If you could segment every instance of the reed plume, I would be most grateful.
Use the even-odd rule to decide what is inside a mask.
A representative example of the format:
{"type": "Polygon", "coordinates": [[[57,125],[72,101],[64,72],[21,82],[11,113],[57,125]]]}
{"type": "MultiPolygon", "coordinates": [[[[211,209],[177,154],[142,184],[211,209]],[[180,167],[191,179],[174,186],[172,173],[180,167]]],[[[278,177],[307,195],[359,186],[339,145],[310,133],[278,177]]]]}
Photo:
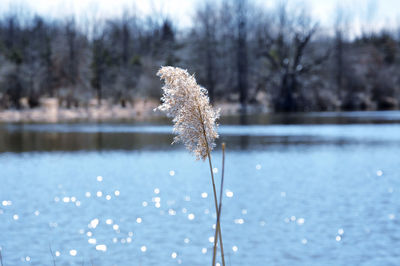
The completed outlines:
{"type": "Polygon", "coordinates": [[[181,142],[185,145],[187,149],[195,155],[197,159],[202,159],[203,161],[208,158],[212,182],[217,220],[214,242],[213,257],[212,265],[215,265],[218,238],[219,235],[222,263],[225,266],[222,237],[218,204],[211,157],[211,152],[215,145],[215,141],[218,137],[216,120],[219,118],[219,111],[214,110],[210,104],[207,90],[198,85],[194,77],[185,70],[168,66],[164,66],[156,73],[166,84],[162,87],[163,93],[161,98],[162,104],[155,109],[165,112],[169,118],[170,116],[174,124],[173,130],[176,135],[173,143],[181,142]]]}
{"type": "Polygon", "coordinates": [[[167,66],[160,69],[157,74],[161,79],[165,81],[165,85],[162,87],[163,95],[161,99],[162,103],[157,109],[166,113],[168,117],[173,118],[174,126],[173,130],[176,135],[173,143],[180,142],[184,144],[188,150],[194,153],[197,159],[206,159],[208,155],[215,146],[215,139],[218,138],[217,127],[216,121],[219,116],[219,112],[214,110],[211,106],[207,94],[207,90],[198,85],[194,77],[190,75],[186,70],[167,66]]]}

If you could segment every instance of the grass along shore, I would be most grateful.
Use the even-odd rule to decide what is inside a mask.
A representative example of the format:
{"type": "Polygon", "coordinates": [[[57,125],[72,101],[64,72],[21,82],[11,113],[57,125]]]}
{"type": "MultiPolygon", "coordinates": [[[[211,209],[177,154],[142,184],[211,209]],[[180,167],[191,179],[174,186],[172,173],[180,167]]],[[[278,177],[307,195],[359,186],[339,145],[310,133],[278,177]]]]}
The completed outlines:
{"type": "MultiPolygon", "coordinates": [[[[0,110],[0,122],[7,123],[50,123],[86,121],[87,122],[132,120],[136,120],[140,121],[162,116],[159,112],[154,112],[154,109],[161,103],[157,100],[151,99],[138,99],[124,107],[120,105],[112,105],[108,100],[103,100],[101,106],[97,105],[97,100],[92,100],[86,107],[75,107],[67,108],[59,106],[57,98],[42,98],[40,101],[40,106],[36,108],[29,108],[0,110]]],[[[214,107],[221,110],[221,115],[232,115],[239,114],[240,110],[240,104],[236,103],[222,102],[215,102],[214,107]]],[[[267,107],[250,105],[249,112],[268,112],[267,107]]]]}

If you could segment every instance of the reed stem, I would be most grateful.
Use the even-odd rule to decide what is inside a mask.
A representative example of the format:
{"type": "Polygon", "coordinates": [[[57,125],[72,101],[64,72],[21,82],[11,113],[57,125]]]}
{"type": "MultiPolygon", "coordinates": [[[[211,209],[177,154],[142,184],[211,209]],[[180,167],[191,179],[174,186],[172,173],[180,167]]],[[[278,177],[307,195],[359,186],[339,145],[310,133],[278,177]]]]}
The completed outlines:
{"type": "MultiPolygon", "coordinates": [[[[212,164],[210,150],[208,143],[207,135],[203,117],[202,112],[200,108],[200,105],[198,105],[199,116],[202,127],[202,131],[205,141],[207,151],[207,155],[209,163],[210,170],[212,182],[214,199],[217,218],[219,214],[218,203],[214,176],[212,164]]],[[[224,258],[223,252],[223,248],[222,235],[220,226],[219,222],[217,222],[214,240],[213,255],[212,266],[215,266],[216,255],[217,251],[217,246],[218,236],[219,234],[221,253],[221,258],[224,258]]]]}
{"type": "Polygon", "coordinates": [[[50,244],[49,243],[49,248],[52,258],[53,262],[53,266],[56,266],[55,258],[50,244]]]}
{"type": "MultiPolygon", "coordinates": [[[[217,217],[217,222],[216,224],[220,226],[220,220],[222,209],[222,203],[223,191],[224,181],[225,163],[225,147],[226,147],[225,143],[222,143],[222,167],[221,178],[220,195],[218,212],[217,217]]],[[[222,262],[223,266],[225,266],[225,261],[223,247],[221,244],[221,254],[222,262]]],[[[219,230],[220,232],[220,229],[219,230]]]]}
{"type": "MultiPolygon", "coordinates": [[[[220,240],[221,254],[222,258],[223,251],[223,247],[222,236],[221,232],[220,225],[218,222],[216,225],[216,231],[214,239],[213,256],[212,266],[215,266],[216,256],[217,251],[217,247],[218,235],[220,240]]],[[[208,153],[208,158],[210,169],[212,181],[213,191],[217,218],[219,213],[218,206],[217,197],[216,188],[215,184],[213,171],[211,159],[211,156],[208,150],[207,155],[208,153]]]]}
{"type": "MultiPolygon", "coordinates": [[[[223,190],[224,178],[225,158],[225,143],[222,143],[222,170],[220,192],[220,197],[218,210],[217,214],[216,229],[215,233],[214,242],[215,244],[215,240],[218,236],[217,233],[220,232],[220,220],[222,208],[222,202],[223,190]]],[[[223,247],[221,244],[221,257],[223,266],[225,266],[225,261],[223,247]]]]}

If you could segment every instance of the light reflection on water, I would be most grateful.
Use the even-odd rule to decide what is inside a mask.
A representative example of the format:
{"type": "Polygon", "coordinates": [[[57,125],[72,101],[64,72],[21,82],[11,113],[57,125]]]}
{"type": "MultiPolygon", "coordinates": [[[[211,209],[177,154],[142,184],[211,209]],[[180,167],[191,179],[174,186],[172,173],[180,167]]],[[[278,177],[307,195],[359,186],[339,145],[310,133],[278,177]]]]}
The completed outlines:
{"type": "MultiPolygon", "coordinates": [[[[52,265],[50,246],[57,265],[92,265],[205,265],[210,263],[215,222],[214,206],[207,164],[197,161],[184,150],[169,145],[173,136],[160,132],[122,132],[118,129],[110,132],[83,132],[64,125],[69,130],[51,130],[35,124],[22,130],[3,127],[0,131],[0,214],[0,244],[4,265],[52,265]],[[98,145],[98,134],[102,134],[102,142],[98,145]]],[[[359,125],[316,125],[221,127],[221,133],[228,146],[222,221],[223,236],[228,265],[396,265],[400,252],[397,248],[400,238],[400,217],[398,203],[400,199],[400,167],[399,160],[400,128],[397,124],[359,125]]],[[[215,175],[219,179],[221,154],[219,150],[214,153],[215,175]]],[[[81,124],[79,128],[89,128],[93,126],[81,124]]],[[[122,125],[128,129],[134,126],[122,125]]]]}

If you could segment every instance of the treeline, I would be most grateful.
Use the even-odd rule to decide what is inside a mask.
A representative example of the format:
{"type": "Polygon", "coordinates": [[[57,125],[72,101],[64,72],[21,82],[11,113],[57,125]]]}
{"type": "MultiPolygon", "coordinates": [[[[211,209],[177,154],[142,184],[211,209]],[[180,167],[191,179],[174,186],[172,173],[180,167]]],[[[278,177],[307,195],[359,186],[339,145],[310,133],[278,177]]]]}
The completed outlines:
{"type": "Polygon", "coordinates": [[[213,101],[239,102],[243,108],[250,104],[268,105],[273,111],[298,111],[391,109],[400,107],[400,46],[399,33],[383,29],[379,31],[363,31],[357,38],[348,33],[349,22],[344,15],[347,11],[339,8],[332,14],[334,25],[330,28],[323,28],[310,15],[305,7],[291,6],[283,0],[273,9],[262,8],[249,1],[227,1],[202,3],[196,7],[192,28],[178,27],[171,19],[159,15],[143,17],[133,11],[126,11],[122,17],[105,20],[88,20],[84,23],[77,23],[74,17],[53,21],[40,16],[28,17],[12,11],[0,19],[0,108],[14,108],[37,107],[42,97],[57,97],[61,106],[68,108],[92,105],[95,98],[98,105],[105,99],[114,104],[131,105],[136,97],[158,98],[160,94],[160,83],[155,74],[161,65],[171,65],[185,68],[194,73],[199,82],[208,89],[213,101]]]}

